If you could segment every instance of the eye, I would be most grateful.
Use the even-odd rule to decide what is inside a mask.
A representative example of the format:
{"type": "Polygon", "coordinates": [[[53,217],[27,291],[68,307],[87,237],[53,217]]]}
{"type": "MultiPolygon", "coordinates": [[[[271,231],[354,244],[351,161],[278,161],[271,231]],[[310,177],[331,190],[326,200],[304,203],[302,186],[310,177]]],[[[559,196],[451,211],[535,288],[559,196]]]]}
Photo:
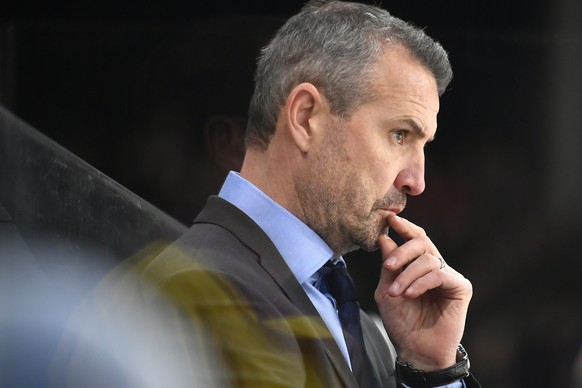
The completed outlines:
{"type": "Polygon", "coordinates": [[[397,143],[401,145],[403,144],[407,134],[408,133],[404,130],[398,130],[393,132],[393,135],[397,143]]]}

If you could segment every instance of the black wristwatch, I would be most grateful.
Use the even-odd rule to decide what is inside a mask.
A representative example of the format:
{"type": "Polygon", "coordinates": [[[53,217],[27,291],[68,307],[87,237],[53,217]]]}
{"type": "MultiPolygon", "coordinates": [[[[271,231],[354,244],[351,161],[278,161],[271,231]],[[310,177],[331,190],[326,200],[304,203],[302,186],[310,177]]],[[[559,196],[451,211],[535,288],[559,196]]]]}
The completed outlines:
{"type": "Polygon", "coordinates": [[[450,367],[442,370],[427,372],[421,370],[415,369],[411,363],[402,363],[397,358],[396,363],[395,372],[397,383],[402,384],[412,388],[425,388],[446,385],[454,382],[469,376],[470,363],[467,352],[460,344],[457,351],[457,363],[450,367]]]}

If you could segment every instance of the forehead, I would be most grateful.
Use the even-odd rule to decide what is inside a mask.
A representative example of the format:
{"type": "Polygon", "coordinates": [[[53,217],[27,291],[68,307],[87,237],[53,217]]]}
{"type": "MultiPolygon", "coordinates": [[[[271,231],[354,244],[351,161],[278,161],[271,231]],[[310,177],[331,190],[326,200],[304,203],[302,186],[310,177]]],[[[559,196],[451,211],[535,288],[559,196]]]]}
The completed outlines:
{"type": "Polygon", "coordinates": [[[408,105],[409,109],[419,109],[425,114],[437,114],[439,110],[439,98],[436,80],[431,71],[421,64],[405,49],[400,46],[386,44],[382,54],[373,68],[372,85],[377,99],[392,105],[408,105]]]}

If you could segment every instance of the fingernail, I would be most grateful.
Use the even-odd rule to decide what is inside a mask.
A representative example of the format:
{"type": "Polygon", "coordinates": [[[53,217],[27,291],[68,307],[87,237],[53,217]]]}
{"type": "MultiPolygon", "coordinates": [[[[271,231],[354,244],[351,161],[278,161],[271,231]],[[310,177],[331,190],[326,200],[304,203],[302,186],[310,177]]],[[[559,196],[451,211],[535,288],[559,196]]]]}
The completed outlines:
{"type": "Polygon", "coordinates": [[[401,289],[401,285],[397,282],[395,282],[390,286],[389,291],[389,292],[393,294],[397,294],[399,293],[401,289]]]}
{"type": "Polygon", "coordinates": [[[406,295],[411,296],[415,294],[416,292],[416,287],[415,285],[411,285],[406,291],[406,295]]]}
{"type": "Polygon", "coordinates": [[[396,265],[397,261],[396,257],[388,257],[385,261],[385,265],[389,267],[394,267],[396,265]]]}

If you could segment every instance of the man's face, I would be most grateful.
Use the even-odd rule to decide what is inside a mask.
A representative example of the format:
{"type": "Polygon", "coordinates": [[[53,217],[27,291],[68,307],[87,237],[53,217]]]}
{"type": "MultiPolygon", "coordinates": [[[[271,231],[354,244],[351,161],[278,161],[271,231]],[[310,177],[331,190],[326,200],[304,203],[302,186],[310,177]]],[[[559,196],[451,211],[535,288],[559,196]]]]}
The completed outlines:
{"type": "Polygon", "coordinates": [[[377,249],[377,237],[386,229],[388,214],[401,212],[406,204],[406,195],[420,195],[424,190],[424,147],[435,135],[439,100],[435,79],[429,71],[410,57],[407,51],[397,47],[388,47],[377,65],[372,84],[375,89],[375,98],[361,105],[353,111],[349,121],[345,122],[330,114],[325,132],[312,155],[312,169],[298,181],[298,195],[303,207],[306,223],[322,237],[339,256],[359,247],[366,250],[377,249]]]}

